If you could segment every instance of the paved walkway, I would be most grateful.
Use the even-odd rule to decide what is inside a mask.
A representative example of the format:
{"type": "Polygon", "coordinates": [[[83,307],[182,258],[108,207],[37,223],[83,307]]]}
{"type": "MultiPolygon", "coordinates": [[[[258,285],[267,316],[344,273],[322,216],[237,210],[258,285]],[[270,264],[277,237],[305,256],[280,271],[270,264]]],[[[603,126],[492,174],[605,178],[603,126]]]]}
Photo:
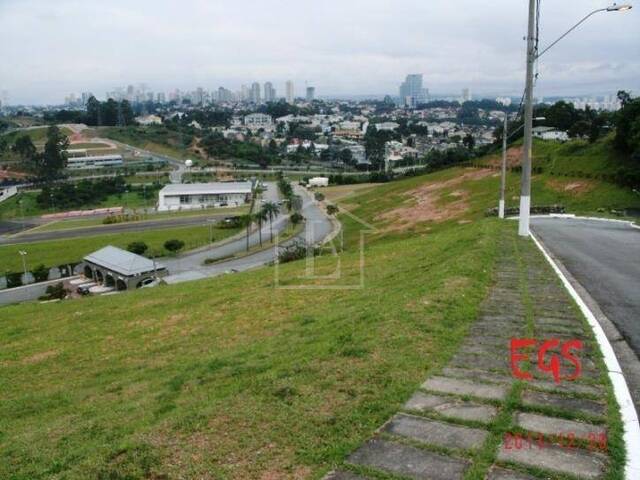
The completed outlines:
{"type": "MultiPolygon", "coordinates": [[[[480,312],[459,352],[440,373],[427,379],[398,413],[388,420],[371,439],[354,451],[340,468],[326,476],[324,480],[411,479],[449,480],[464,479],[515,480],[566,478],[600,479],[607,475],[611,461],[608,450],[615,451],[621,440],[618,433],[612,439],[605,425],[608,406],[607,377],[591,333],[542,256],[531,242],[510,237],[502,242],[501,249],[504,253],[497,262],[494,282],[480,312]],[[575,381],[554,382],[552,374],[537,370],[537,348],[528,350],[532,361],[518,363],[519,369],[533,373],[532,381],[520,381],[514,378],[511,368],[510,342],[512,338],[558,339],[562,342],[579,338],[585,345],[577,352],[582,368],[581,376],[575,381]]],[[[574,364],[561,357],[559,361],[563,378],[574,373],[574,364]]],[[[552,360],[550,354],[543,358],[547,364],[552,360]]],[[[560,353],[560,346],[550,352],[560,353]]]]}

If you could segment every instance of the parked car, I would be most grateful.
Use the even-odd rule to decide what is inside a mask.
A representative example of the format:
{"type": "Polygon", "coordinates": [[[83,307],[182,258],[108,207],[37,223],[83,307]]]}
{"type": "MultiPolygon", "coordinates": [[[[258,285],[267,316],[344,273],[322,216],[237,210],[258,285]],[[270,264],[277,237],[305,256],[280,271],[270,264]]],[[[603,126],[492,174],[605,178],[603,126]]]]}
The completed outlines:
{"type": "Polygon", "coordinates": [[[90,292],[90,288],[91,288],[97,285],[97,283],[95,282],[89,282],[80,285],[77,287],[76,292],[81,295],[88,295],[90,292]]]}
{"type": "Polygon", "coordinates": [[[152,277],[148,277],[150,278],[146,278],[140,282],[139,287],[140,288],[151,288],[156,286],[160,284],[160,279],[152,277]]]}

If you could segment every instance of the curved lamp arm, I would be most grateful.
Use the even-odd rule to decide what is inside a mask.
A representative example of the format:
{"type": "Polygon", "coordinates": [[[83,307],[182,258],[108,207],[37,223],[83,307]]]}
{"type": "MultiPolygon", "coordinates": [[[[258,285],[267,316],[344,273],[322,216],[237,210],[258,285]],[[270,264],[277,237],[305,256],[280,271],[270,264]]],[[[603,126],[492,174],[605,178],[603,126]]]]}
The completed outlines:
{"type": "Polygon", "coordinates": [[[536,60],[538,59],[545,53],[579,26],[592,16],[597,13],[603,12],[622,11],[628,10],[632,8],[632,6],[627,4],[622,5],[618,5],[614,3],[614,4],[608,7],[594,10],[583,18],[566,32],[548,46],[543,50],[536,56],[536,60]]]}

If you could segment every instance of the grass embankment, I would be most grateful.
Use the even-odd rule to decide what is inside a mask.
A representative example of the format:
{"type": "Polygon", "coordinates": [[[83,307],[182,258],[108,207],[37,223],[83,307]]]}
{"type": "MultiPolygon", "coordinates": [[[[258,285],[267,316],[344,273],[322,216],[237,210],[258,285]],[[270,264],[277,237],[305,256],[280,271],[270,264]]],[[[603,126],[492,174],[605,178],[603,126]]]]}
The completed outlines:
{"type": "Polygon", "coordinates": [[[20,219],[23,217],[30,217],[63,211],[92,209],[96,208],[115,207],[121,206],[127,208],[140,208],[153,207],[155,203],[155,198],[145,199],[140,196],[137,192],[127,192],[120,195],[111,195],[102,201],[75,208],[61,208],[43,209],[37,203],[36,199],[39,193],[30,191],[20,193],[4,202],[0,203],[0,219],[20,219]]]}
{"type": "MultiPolygon", "coordinates": [[[[22,250],[27,252],[28,268],[41,264],[52,267],[69,262],[80,262],[85,255],[108,245],[126,248],[129,243],[136,241],[143,241],[150,247],[146,255],[160,257],[168,254],[163,245],[165,241],[172,239],[178,239],[185,242],[185,250],[194,249],[209,243],[210,227],[206,225],[120,233],[29,243],[20,243],[0,246],[0,274],[4,274],[6,270],[11,271],[21,271],[22,267],[21,259],[18,252],[22,250]]],[[[214,228],[212,229],[214,241],[222,240],[239,232],[241,229],[214,228]]]]}
{"type": "Polygon", "coordinates": [[[157,126],[117,127],[103,127],[96,130],[99,136],[114,140],[159,154],[180,159],[194,158],[198,155],[193,151],[188,149],[191,145],[191,139],[165,127],[157,126]],[[186,140],[190,142],[185,144],[186,140]]]}
{"type": "MultiPolygon", "coordinates": [[[[502,226],[495,220],[443,229],[431,237],[378,238],[366,250],[365,289],[274,290],[274,268],[128,294],[47,305],[25,305],[2,308],[0,369],[7,385],[0,406],[1,446],[0,476],[88,478],[133,478],[157,475],[222,478],[317,477],[332,464],[338,462],[395,411],[432,369],[441,367],[454,352],[472,319],[488,284],[495,251],[493,239],[502,226]],[[36,334],[46,328],[47,336],[36,334]]],[[[336,286],[360,283],[360,255],[350,247],[340,258],[340,279],[327,281],[336,286]]],[[[305,261],[280,266],[280,283],[289,286],[323,280],[305,280],[305,261]]],[[[336,268],[333,256],[316,259],[316,274],[331,273],[336,268]]]]}
{"type": "MultiPolygon", "coordinates": [[[[32,141],[36,146],[40,145],[41,147],[46,142],[48,126],[44,126],[40,128],[33,128],[25,130],[21,130],[15,131],[2,135],[2,138],[8,141],[9,145],[13,145],[18,138],[26,135],[30,137],[32,141]]],[[[60,127],[60,130],[63,135],[69,136],[73,133],[68,127],[60,127]]]]}
{"type": "MultiPolygon", "coordinates": [[[[227,215],[232,216],[246,214],[248,211],[248,207],[235,207],[231,208],[215,208],[198,210],[174,212],[163,212],[148,214],[139,214],[140,220],[133,222],[127,222],[128,225],[138,224],[139,225],[145,222],[175,218],[208,216],[213,215],[227,215]]],[[[90,227],[96,227],[96,233],[100,232],[100,228],[104,225],[102,216],[97,218],[84,218],[54,221],[29,230],[23,233],[67,230],[90,227]]],[[[17,236],[15,241],[19,241],[19,236],[17,236]]]]}

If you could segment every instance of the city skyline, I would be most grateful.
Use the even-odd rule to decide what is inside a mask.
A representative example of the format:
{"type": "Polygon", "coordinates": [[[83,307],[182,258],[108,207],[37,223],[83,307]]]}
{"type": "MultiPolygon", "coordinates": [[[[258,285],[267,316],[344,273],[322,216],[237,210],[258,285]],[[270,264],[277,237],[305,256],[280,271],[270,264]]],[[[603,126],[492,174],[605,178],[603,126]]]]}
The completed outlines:
{"type": "MultiPolygon", "coordinates": [[[[4,20],[0,35],[0,55],[11,68],[0,72],[0,90],[8,91],[9,103],[56,103],[71,91],[105,92],[120,84],[144,82],[154,85],[156,91],[194,88],[197,84],[210,91],[221,86],[233,89],[253,78],[272,82],[281,96],[285,96],[284,83],[290,79],[301,88],[296,94],[304,97],[304,83],[311,80],[322,96],[340,96],[397,94],[398,82],[409,72],[422,72],[431,92],[460,92],[464,87],[479,95],[517,95],[523,88],[526,2],[497,1],[489,7],[464,0],[460,3],[439,2],[426,6],[414,0],[401,0],[393,7],[394,21],[389,21],[390,8],[385,2],[356,0],[342,7],[342,15],[334,18],[333,0],[301,10],[287,0],[273,1],[271,9],[252,9],[252,1],[209,3],[191,0],[179,3],[142,1],[132,4],[117,0],[106,5],[92,1],[62,0],[53,5],[41,0],[7,1],[0,3],[0,17],[4,20]],[[156,26],[152,31],[141,27],[152,22],[156,26]],[[495,24],[501,28],[480,27],[495,24]],[[38,47],[46,41],[48,49],[38,47]]],[[[622,16],[598,15],[546,55],[539,67],[537,91],[544,95],[602,94],[620,89],[640,90],[640,17],[635,9],[622,16]]],[[[587,12],[610,3],[600,0],[570,1],[542,6],[541,46],[548,44],[587,12]]]]}

